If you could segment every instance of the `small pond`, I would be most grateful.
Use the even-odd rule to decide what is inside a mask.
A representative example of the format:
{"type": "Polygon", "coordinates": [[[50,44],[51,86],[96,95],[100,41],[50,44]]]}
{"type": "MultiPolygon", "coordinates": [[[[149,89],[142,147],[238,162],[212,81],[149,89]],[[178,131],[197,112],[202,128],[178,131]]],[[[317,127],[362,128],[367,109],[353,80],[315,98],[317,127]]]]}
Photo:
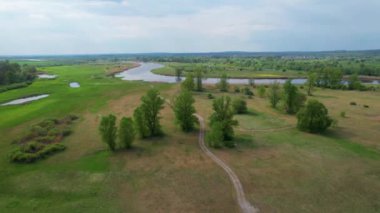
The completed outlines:
{"type": "Polygon", "coordinates": [[[42,95],[32,96],[30,97],[22,98],[14,100],[11,101],[3,104],[1,104],[1,106],[16,105],[18,105],[34,101],[39,100],[45,98],[49,96],[48,94],[44,94],[42,95]]]}
{"type": "Polygon", "coordinates": [[[68,85],[72,88],[79,88],[80,86],[81,85],[77,82],[72,82],[68,85]]]}
{"type": "Polygon", "coordinates": [[[38,78],[43,79],[54,79],[58,76],[56,75],[44,74],[40,74],[39,73],[38,78]]]}

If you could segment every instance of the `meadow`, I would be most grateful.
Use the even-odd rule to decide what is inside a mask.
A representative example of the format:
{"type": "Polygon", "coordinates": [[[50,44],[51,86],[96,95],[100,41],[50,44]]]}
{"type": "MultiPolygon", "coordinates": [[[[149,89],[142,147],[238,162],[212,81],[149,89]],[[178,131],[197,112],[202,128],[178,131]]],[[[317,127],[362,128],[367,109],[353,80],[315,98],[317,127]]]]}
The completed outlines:
{"type": "MultiPolygon", "coordinates": [[[[119,118],[132,115],[133,111],[139,104],[140,97],[151,87],[158,88],[163,96],[170,99],[178,93],[180,85],[123,81],[106,75],[112,64],[106,63],[88,63],[75,65],[43,67],[38,70],[59,76],[53,80],[38,80],[28,87],[0,93],[0,103],[34,94],[51,94],[48,98],[20,106],[0,107],[0,167],[0,208],[10,212],[23,212],[27,211],[50,212],[239,212],[232,186],[226,174],[201,152],[198,146],[198,132],[183,133],[175,123],[174,115],[170,107],[166,106],[161,113],[164,137],[147,140],[136,140],[132,150],[111,153],[101,141],[98,131],[100,116],[113,113],[119,118]],[[74,126],[74,133],[63,141],[68,150],[33,164],[10,164],[7,155],[15,146],[10,142],[25,132],[30,125],[46,118],[61,117],[69,114],[76,114],[81,118],[74,126]],[[71,81],[79,82],[82,87],[73,89],[68,86],[71,81]]],[[[267,99],[255,96],[247,101],[250,114],[235,116],[240,124],[235,130],[237,147],[233,149],[212,150],[236,172],[242,183],[248,199],[263,212],[380,212],[380,146],[378,139],[380,135],[380,91],[343,91],[317,88],[313,97],[325,104],[333,118],[337,120],[337,125],[322,135],[299,132],[295,127],[297,118],[270,108],[267,99]],[[340,116],[342,110],[347,114],[344,118],[340,116]],[[357,102],[353,107],[349,102],[357,102]]],[[[243,96],[238,93],[220,93],[212,86],[207,86],[205,92],[195,94],[197,112],[206,119],[212,112],[212,101],[206,95],[211,92],[214,96],[228,95],[234,98],[243,96]]]]}

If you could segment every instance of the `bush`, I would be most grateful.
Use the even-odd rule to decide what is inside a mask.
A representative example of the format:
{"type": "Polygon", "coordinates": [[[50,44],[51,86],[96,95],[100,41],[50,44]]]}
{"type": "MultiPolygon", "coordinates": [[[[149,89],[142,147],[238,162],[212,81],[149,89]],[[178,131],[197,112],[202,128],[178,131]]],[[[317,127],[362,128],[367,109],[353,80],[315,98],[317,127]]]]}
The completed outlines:
{"type": "Polygon", "coordinates": [[[214,99],[214,96],[210,93],[207,95],[208,99],[214,99]]]}
{"type": "Polygon", "coordinates": [[[56,128],[52,128],[54,129],[50,129],[48,132],[48,136],[56,136],[60,135],[60,131],[56,128]]]}
{"type": "Polygon", "coordinates": [[[57,136],[44,136],[36,138],[36,142],[37,141],[41,143],[45,143],[44,144],[55,142],[54,141],[56,137],[57,136]]]}
{"type": "Polygon", "coordinates": [[[340,114],[341,117],[344,118],[346,117],[346,114],[343,110],[340,114]]]}
{"type": "Polygon", "coordinates": [[[34,136],[34,137],[41,136],[46,136],[48,134],[48,130],[47,129],[42,127],[38,125],[34,125],[34,127],[33,125],[30,131],[30,134],[34,136]]]}
{"type": "Polygon", "coordinates": [[[65,137],[66,137],[72,134],[72,130],[68,127],[66,127],[66,128],[62,130],[62,136],[65,137]]]}
{"type": "MultiPolygon", "coordinates": [[[[17,149],[12,152],[10,156],[10,160],[14,162],[25,163],[31,163],[36,161],[37,160],[42,159],[54,153],[65,150],[67,148],[62,144],[52,144],[45,146],[41,149],[35,152],[30,152],[30,148],[28,153],[24,151],[26,148],[17,149]]],[[[37,143],[33,143],[35,144],[30,145],[29,143],[28,148],[33,147],[34,149],[38,148],[36,147],[37,143]]]]}
{"type": "Polygon", "coordinates": [[[56,119],[48,119],[44,120],[37,124],[32,126],[28,134],[19,140],[15,140],[15,143],[22,144],[10,154],[10,160],[14,162],[32,163],[38,160],[46,157],[56,152],[64,150],[65,146],[62,144],[58,143],[62,138],[71,134],[71,130],[69,125],[72,121],[77,119],[77,116],[70,115],[60,120],[56,119]]]}
{"type": "Polygon", "coordinates": [[[266,93],[266,89],[265,86],[262,85],[258,87],[258,91],[259,97],[264,98],[266,93]]]}
{"type": "Polygon", "coordinates": [[[351,107],[352,106],[356,106],[358,104],[355,102],[350,102],[351,107]]]}
{"type": "Polygon", "coordinates": [[[22,83],[16,83],[9,85],[0,87],[0,93],[15,89],[22,88],[29,86],[32,82],[24,82],[22,83]]]}
{"type": "Polygon", "coordinates": [[[369,108],[369,106],[367,105],[362,106],[365,108],[369,108]]]}
{"type": "Polygon", "coordinates": [[[245,87],[243,90],[244,95],[251,96],[255,95],[254,94],[248,87],[245,87]]]}
{"type": "Polygon", "coordinates": [[[34,141],[32,142],[30,142],[21,146],[20,149],[22,152],[27,153],[35,153],[43,149],[44,147],[44,145],[36,142],[34,141]]]}
{"type": "Polygon", "coordinates": [[[239,87],[235,87],[234,93],[235,92],[236,93],[240,93],[241,91],[239,87]]]}
{"type": "Polygon", "coordinates": [[[69,119],[73,121],[79,119],[79,116],[72,114],[71,114],[67,117],[71,118],[69,119]]]}
{"type": "Polygon", "coordinates": [[[313,133],[319,133],[324,131],[329,127],[330,127],[332,123],[332,119],[328,116],[328,110],[323,104],[316,100],[309,100],[305,108],[301,109],[298,113],[297,116],[298,122],[296,127],[302,131],[305,131],[313,133]]]}
{"type": "Polygon", "coordinates": [[[242,99],[237,99],[233,101],[233,108],[235,113],[238,114],[242,114],[247,113],[247,105],[246,101],[245,101],[242,99]]]}

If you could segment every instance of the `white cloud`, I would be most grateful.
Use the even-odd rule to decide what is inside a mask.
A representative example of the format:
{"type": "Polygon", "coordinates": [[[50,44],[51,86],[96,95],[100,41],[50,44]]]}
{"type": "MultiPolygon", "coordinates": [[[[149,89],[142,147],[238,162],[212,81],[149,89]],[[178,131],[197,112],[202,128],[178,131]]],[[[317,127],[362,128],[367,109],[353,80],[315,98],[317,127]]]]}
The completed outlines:
{"type": "MultiPolygon", "coordinates": [[[[260,51],[276,49],[280,50],[284,48],[293,50],[301,48],[308,49],[306,40],[324,40],[333,33],[340,34],[344,31],[352,31],[356,23],[364,23],[362,31],[374,33],[379,32],[370,24],[380,16],[372,13],[374,6],[380,6],[375,0],[369,0],[372,4],[366,5],[358,0],[350,0],[334,3],[327,1],[301,0],[259,0],[255,1],[237,0],[214,1],[184,0],[180,2],[172,0],[157,1],[153,0],[122,0],[118,1],[113,0],[0,0],[0,27],[4,30],[0,34],[0,54],[63,53],[125,52],[166,51],[186,52],[193,51],[246,50],[260,51]],[[357,14],[358,8],[365,8],[367,13],[355,19],[351,18],[347,19],[348,13],[357,14]],[[345,12],[340,11],[340,6],[351,5],[341,9],[345,12]],[[299,43],[293,37],[304,40],[299,43]],[[307,34],[310,38],[302,38],[307,34]],[[294,43],[294,47],[288,45],[294,43]]],[[[322,49],[334,45],[325,45],[322,49]]]]}

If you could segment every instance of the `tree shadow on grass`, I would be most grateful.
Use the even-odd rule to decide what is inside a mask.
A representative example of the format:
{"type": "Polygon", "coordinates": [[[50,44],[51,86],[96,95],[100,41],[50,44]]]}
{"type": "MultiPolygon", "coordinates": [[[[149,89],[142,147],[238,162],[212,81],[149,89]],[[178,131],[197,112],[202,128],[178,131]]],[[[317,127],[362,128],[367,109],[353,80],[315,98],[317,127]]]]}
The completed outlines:
{"type": "Polygon", "coordinates": [[[260,146],[253,140],[253,137],[249,135],[240,135],[235,137],[234,141],[236,145],[235,149],[238,151],[243,151],[245,149],[256,149],[260,146]]]}
{"type": "Polygon", "coordinates": [[[330,140],[338,144],[343,148],[356,154],[362,157],[364,157],[372,159],[380,159],[380,151],[377,150],[354,141],[349,140],[350,136],[354,136],[356,134],[352,132],[346,132],[343,134],[336,131],[337,127],[333,129],[327,130],[327,131],[321,134],[321,136],[326,137],[334,140],[330,140]]]}

